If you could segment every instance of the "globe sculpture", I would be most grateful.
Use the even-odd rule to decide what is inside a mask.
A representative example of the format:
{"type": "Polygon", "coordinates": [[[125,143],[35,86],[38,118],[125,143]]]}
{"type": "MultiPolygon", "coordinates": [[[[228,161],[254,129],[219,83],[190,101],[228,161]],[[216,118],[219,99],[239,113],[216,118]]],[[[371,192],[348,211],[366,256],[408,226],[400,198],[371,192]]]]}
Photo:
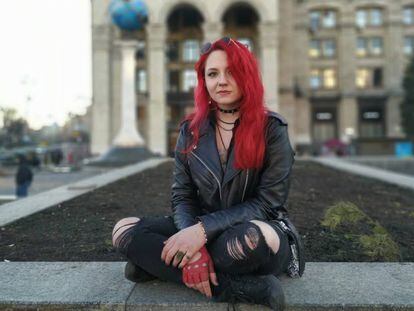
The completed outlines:
{"type": "Polygon", "coordinates": [[[143,0],[111,0],[109,7],[109,12],[111,16],[113,23],[123,30],[130,30],[128,31],[141,30],[144,26],[148,17],[148,10],[143,0]]]}

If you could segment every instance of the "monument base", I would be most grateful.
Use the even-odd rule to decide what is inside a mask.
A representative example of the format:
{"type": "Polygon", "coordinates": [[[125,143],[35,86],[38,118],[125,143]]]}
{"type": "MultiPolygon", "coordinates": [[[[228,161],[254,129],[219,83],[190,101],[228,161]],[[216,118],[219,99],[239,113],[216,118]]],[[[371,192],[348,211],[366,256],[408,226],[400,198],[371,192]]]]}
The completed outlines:
{"type": "Polygon", "coordinates": [[[144,160],[158,156],[150,151],[144,146],[131,147],[127,147],[113,146],[106,152],[100,156],[95,158],[87,159],[84,162],[85,165],[97,166],[112,167],[116,167],[128,165],[140,162],[144,160]]]}

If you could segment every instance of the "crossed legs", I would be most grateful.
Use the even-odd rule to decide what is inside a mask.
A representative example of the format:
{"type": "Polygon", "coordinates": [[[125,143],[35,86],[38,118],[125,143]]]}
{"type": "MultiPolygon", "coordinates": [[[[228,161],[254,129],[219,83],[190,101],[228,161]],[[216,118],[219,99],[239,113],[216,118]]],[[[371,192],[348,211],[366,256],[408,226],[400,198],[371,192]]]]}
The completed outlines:
{"type": "MultiPolygon", "coordinates": [[[[213,259],[217,271],[232,273],[248,273],[259,269],[261,274],[272,273],[271,269],[275,268],[274,258],[280,247],[280,239],[279,235],[272,226],[265,222],[256,220],[236,225],[223,232],[218,238],[208,245],[208,249],[213,259]]],[[[163,241],[176,232],[173,222],[171,217],[146,218],[141,225],[140,219],[136,217],[130,217],[122,219],[116,223],[112,233],[112,241],[115,248],[116,248],[136,265],[140,266],[147,271],[157,276],[163,269],[163,275],[166,275],[165,268],[169,269],[174,268],[165,266],[161,268],[158,250],[163,248],[163,241]],[[128,247],[132,241],[131,250],[127,256],[128,247]],[[144,257],[153,257],[158,254],[155,258],[141,258],[144,257]]],[[[172,278],[177,282],[181,282],[181,274],[174,270],[168,279],[172,278]]]]}

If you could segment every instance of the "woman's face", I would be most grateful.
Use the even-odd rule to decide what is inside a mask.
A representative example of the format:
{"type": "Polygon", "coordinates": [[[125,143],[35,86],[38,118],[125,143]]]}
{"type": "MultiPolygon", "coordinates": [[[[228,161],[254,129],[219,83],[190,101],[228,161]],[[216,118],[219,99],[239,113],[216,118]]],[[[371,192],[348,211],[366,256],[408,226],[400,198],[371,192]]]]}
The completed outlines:
{"type": "Polygon", "coordinates": [[[237,107],[242,96],[241,91],[231,73],[228,67],[227,54],[221,50],[216,50],[210,53],[206,61],[205,72],[205,81],[208,92],[212,100],[217,103],[220,108],[229,109],[237,107]]]}

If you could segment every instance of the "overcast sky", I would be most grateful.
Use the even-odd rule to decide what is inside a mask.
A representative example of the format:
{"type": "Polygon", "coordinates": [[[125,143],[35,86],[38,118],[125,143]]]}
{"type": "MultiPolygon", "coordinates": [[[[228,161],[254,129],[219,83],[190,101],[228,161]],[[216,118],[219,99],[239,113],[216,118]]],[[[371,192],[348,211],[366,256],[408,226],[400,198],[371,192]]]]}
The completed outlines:
{"type": "Polygon", "coordinates": [[[19,111],[20,115],[28,119],[31,126],[35,128],[55,122],[62,124],[69,112],[84,113],[91,102],[92,93],[91,88],[91,49],[90,0],[1,0],[0,19],[0,36],[1,40],[0,59],[0,107],[14,107],[19,111]]]}

